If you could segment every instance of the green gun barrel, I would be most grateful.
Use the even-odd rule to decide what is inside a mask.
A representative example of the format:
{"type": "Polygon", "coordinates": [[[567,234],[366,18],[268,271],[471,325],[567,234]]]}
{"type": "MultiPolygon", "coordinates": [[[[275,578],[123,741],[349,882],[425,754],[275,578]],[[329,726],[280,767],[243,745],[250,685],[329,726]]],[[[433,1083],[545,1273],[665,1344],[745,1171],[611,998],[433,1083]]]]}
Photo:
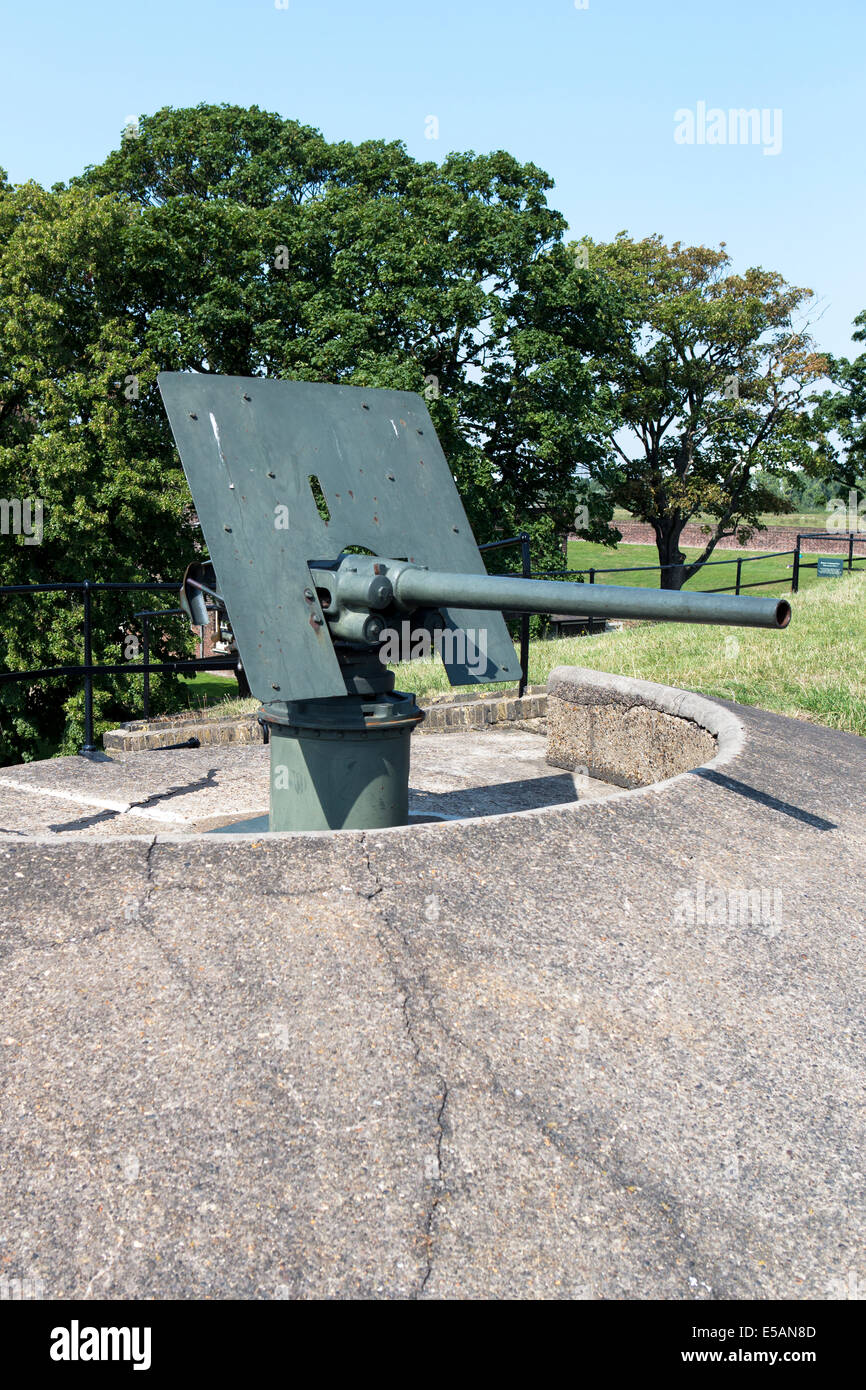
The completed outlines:
{"type": "Polygon", "coordinates": [[[353,568],[347,572],[345,564],[338,569],[337,590],[338,599],[384,609],[392,601],[404,611],[442,608],[556,613],[781,629],[788,625],[792,613],[786,599],[602,585],[433,571],[400,561],[380,561],[373,579],[371,561],[352,556],[353,568]]]}

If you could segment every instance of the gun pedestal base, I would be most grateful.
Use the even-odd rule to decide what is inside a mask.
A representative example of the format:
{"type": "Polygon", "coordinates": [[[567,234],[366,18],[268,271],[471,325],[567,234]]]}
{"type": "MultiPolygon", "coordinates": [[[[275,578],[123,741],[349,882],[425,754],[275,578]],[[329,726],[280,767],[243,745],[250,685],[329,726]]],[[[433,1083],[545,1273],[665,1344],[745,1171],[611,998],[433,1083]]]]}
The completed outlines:
{"type": "Polygon", "coordinates": [[[371,697],[350,696],[325,700],[296,702],[263,710],[259,716],[270,732],[270,831],[302,831],[336,829],[369,829],[408,824],[408,794],[411,732],[425,717],[412,695],[395,692],[371,697]]]}

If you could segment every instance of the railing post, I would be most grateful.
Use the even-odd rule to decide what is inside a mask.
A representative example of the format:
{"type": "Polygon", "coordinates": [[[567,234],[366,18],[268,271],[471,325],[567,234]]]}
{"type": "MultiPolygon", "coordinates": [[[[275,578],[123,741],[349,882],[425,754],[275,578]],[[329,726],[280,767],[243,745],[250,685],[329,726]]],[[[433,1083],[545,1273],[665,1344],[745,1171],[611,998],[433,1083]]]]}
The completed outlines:
{"type": "MultiPolygon", "coordinates": [[[[530,615],[524,612],[521,616],[520,635],[520,653],[521,677],[518,687],[518,696],[522,698],[525,693],[528,684],[529,662],[530,615]]],[[[522,569],[522,577],[531,578],[532,572],[531,561],[530,538],[528,533],[522,532],[520,536],[522,569]]]]}
{"type": "Polygon", "coordinates": [[[589,568],[589,583],[594,585],[595,581],[595,568],[589,568]]]}
{"type": "Polygon", "coordinates": [[[796,537],[796,546],[792,571],[791,592],[797,594],[799,583],[799,567],[800,557],[801,535],[798,533],[796,537]]]}
{"type": "Polygon", "coordinates": [[[736,574],[735,594],[740,595],[742,561],[742,557],[738,557],[737,563],[736,574]]]}
{"type": "Polygon", "coordinates": [[[849,573],[853,568],[853,558],[854,532],[849,533],[848,560],[848,565],[849,573]]]}
{"type": "Polygon", "coordinates": [[[148,720],[150,713],[150,673],[148,668],[149,664],[149,616],[144,614],[142,633],[142,652],[144,669],[143,680],[143,717],[148,720]]]}
{"type": "Polygon", "coordinates": [[[89,580],[84,580],[83,585],[83,620],[84,662],[86,669],[84,680],[84,743],[80,751],[83,755],[98,751],[94,743],[93,720],[93,678],[90,669],[92,665],[91,597],[89,580]]]}

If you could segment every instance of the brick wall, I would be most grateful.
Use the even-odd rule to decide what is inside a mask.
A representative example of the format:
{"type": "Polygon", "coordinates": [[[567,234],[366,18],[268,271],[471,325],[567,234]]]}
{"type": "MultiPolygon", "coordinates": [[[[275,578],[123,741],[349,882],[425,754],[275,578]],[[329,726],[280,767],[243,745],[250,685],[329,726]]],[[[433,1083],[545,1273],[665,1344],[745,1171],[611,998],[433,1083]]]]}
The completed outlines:
{"type": "MultiPolygon", "coordinates": [[[[204,631],[204,637],[202,655],[207,658],[218,654],[214,650],[214,644],[217,638],[216,614],[211,613],[208,625],[204,631]]],[[[224,670],[218,669],[208,673],[218,676],[233,676],[237,674],[230,661],[224,670]]]]}

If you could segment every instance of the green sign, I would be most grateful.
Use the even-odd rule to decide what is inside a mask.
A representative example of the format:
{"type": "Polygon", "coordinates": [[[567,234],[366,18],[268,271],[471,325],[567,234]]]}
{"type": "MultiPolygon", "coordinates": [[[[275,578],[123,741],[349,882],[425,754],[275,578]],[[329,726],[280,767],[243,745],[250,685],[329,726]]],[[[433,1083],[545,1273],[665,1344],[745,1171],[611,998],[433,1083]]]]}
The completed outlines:
{"type": "Polygon", "coordinates": [[[842,577],[844,566],[844,561],[843,557],[834,557],[832,558],[819,558],[817,562],[817,573],[818,577],[842,577]]]}

